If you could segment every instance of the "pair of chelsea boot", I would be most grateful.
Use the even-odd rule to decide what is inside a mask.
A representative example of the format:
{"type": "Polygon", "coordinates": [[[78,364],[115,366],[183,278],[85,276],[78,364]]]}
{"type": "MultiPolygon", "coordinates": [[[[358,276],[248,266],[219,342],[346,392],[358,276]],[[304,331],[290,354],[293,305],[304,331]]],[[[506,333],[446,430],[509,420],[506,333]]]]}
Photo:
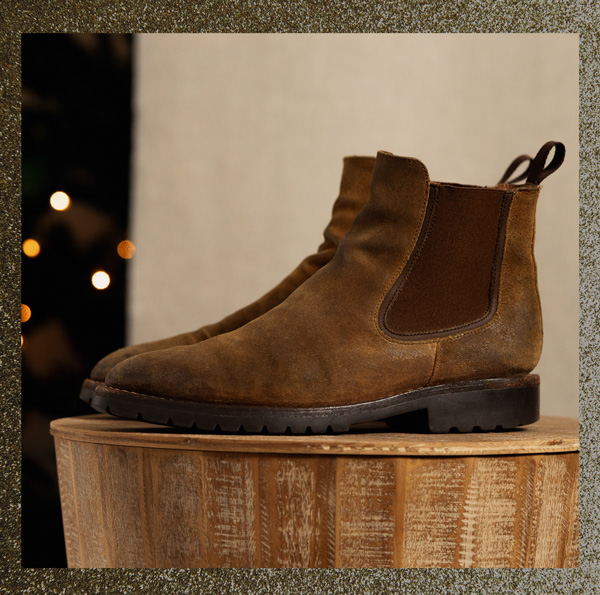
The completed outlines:
{"type": "Polygon", "coordinates": [[[419,419],[431,432],[490,430],[531,424],[539,418],[539,376],[530,374],[539,360],[542,346],[542,322],[534,252],[535,210],[541,181],[561,166],[566,151],[562,143],[550,141],[532,158],[526,155],[515,158],[498,184],[491,187],[432,182],[424,165],[416,159],[379,152],[376,158],[350,157],[345,159],[339,196],[321,246],[268,294],[218,323],[175,337],[120,349],[100,360],[83,386],[81,395],[95,410],[160,424],[209,430],[285,433],[347,431],[352,424],[381,420],[410,431],[419,419]],[[527,172],[509,181],[510,177],[521,163],[527,162],[527,172]],[[554,157],[546,167],[547,158],[554,148],[554,157]]]}

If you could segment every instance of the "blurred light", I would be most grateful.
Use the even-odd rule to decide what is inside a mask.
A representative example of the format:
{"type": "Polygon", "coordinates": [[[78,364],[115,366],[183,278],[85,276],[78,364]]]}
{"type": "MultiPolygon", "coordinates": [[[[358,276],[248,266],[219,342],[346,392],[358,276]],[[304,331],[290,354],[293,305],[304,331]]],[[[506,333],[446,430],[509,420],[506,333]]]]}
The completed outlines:
{"type": "Polygon", "coordinates": [[[97,289],[101,290],[105,289],[109,286],[110,282],[110,276],[104,271],[98,271],[93,274],[91,279],[93,286],[97,289]]]}
{"type": "Polygon", "coordinates": [[[127,240],[123,240],[118,244],[117,251],[119,256],[124,259],[128,259],[132,257],[136,250],[136,248],[132,241],[127,240]]]}
{"type": "Polygon", "coordinates": [[[23,323],[28,321],[31,317],[31,311],[30,307],[25,304],[21,304],[21,322],[23,323]]]}
{"type": "Polygon", "coordinates": [[[59,191],[52,194],[50,198],[50,204],[52,208],[59,211],[63,211],[69,208],[70,204],[70,198],[65,192],[59,191]]]}
{"type": "Polygon", "coordinates": [[[36,240],[32,239],[26,239],[23,243],[22,247],[25,255],[31,258],[34,258],[39,255],[40,251],[40,244],[36,240]]]}
{"type": "Polygon", "coordinates": [[[24,343],[24,338],[22,334],[21,336],[21,347],[23,347],[24,343]]]}

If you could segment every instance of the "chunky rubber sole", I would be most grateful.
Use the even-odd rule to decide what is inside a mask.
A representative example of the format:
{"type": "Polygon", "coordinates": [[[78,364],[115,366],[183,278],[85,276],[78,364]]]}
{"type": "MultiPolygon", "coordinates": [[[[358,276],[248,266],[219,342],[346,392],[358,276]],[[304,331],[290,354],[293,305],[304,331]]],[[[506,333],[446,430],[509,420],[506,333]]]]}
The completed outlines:
{"type": "Polygon", "coordinates": [[[177,400],[130,392],[100,384],[95,390],[90,404],[95,410],[120,417],[164,425],[209,431],[221,430],[235,432],[242,430],[253,433],[267,432],[277,434],[289,432],[299,434],[309,431],[316,434],[348,431],[353,424],[385,420],[390,426],[409,431],[421,431],[420,422],[426,420],[425,431],[436,433],[484,431],[508,429],[533,423],[539,419],[539,375],[529,375],[513,378],[477,380],[422,388],[377,400],[355,404],[312,408],[300,408],[220,405],[177,400]]]}
{"type": "Polygon", "coordinates": [[[87,378],[83,381],[81,390],[79,395],[80,399],[89,404],[91,404],[93,395],[95,390],[98,386],[104,385],[104,383],[87,378]]]}

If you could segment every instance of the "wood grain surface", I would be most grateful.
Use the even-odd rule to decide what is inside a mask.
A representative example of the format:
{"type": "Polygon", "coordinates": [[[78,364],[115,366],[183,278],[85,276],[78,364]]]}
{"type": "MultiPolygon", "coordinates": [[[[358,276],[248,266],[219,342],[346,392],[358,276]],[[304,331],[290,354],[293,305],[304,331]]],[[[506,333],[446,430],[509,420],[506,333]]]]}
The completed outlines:
{"type": "Polygon", "coordinates": [[[496,434],[440,435],[394,434],[382,429],[337,436],[271,436],[184,434],[156,426],[96,415],[53,421],[67,552],[69,567],[204,567],[208,568],[311,567],[452,567],[459,568],[578,567],[578,466],[577,421],[549,417],[521,431],[496,434]]]}
{"type": "Polygon", "coordinates": [[[103,413],[84,416],[59,419],[52,422],[50,431],[55,437],[74,441],[154,448],[212,451],[283,453],[396,456],[400,455],[441,456],[542,453],[547,452],[574,452],[579,450],[578,433],[578,421],[572,418],[544,417],[535,424],[510,431],[463,434],[414,434],[393,432],[383,423],[355,426],[351,432],[337,435],[281,435],[186,432],[182,429],[117,418],[103,413]]]}

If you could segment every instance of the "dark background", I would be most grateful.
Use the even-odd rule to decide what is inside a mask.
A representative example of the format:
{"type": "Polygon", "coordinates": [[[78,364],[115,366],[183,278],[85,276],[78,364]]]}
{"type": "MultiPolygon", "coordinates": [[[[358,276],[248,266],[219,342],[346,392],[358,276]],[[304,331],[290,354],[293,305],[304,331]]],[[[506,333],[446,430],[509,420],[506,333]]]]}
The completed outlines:
{"type": "Polygon", "coordinates": [[[117,254],[117,243],[127,238],[129,199],[129,175],[131,115],[131,74],[132,36],[117,34],[27,34],[22,36],[22,239],[34,238],[40,245],[40,254],[34,258],[22,254],[22,302],[31,308],[31,319],[22,322],[22,563],[24,567],[65,567],[66,561],[53,441],[49,433],[49,422],[57,417],[94,413],[78,396],[81,384],[97,360],[125,343],[125,278],[127,262],[117,254]],[[50,195],[60,189],[72,198],[69,209],[56,212],[49,204],[50,195]],[[109,273],[112,282],[104,291],[92,287],[91,274],[100,269],[109,273]]]}

